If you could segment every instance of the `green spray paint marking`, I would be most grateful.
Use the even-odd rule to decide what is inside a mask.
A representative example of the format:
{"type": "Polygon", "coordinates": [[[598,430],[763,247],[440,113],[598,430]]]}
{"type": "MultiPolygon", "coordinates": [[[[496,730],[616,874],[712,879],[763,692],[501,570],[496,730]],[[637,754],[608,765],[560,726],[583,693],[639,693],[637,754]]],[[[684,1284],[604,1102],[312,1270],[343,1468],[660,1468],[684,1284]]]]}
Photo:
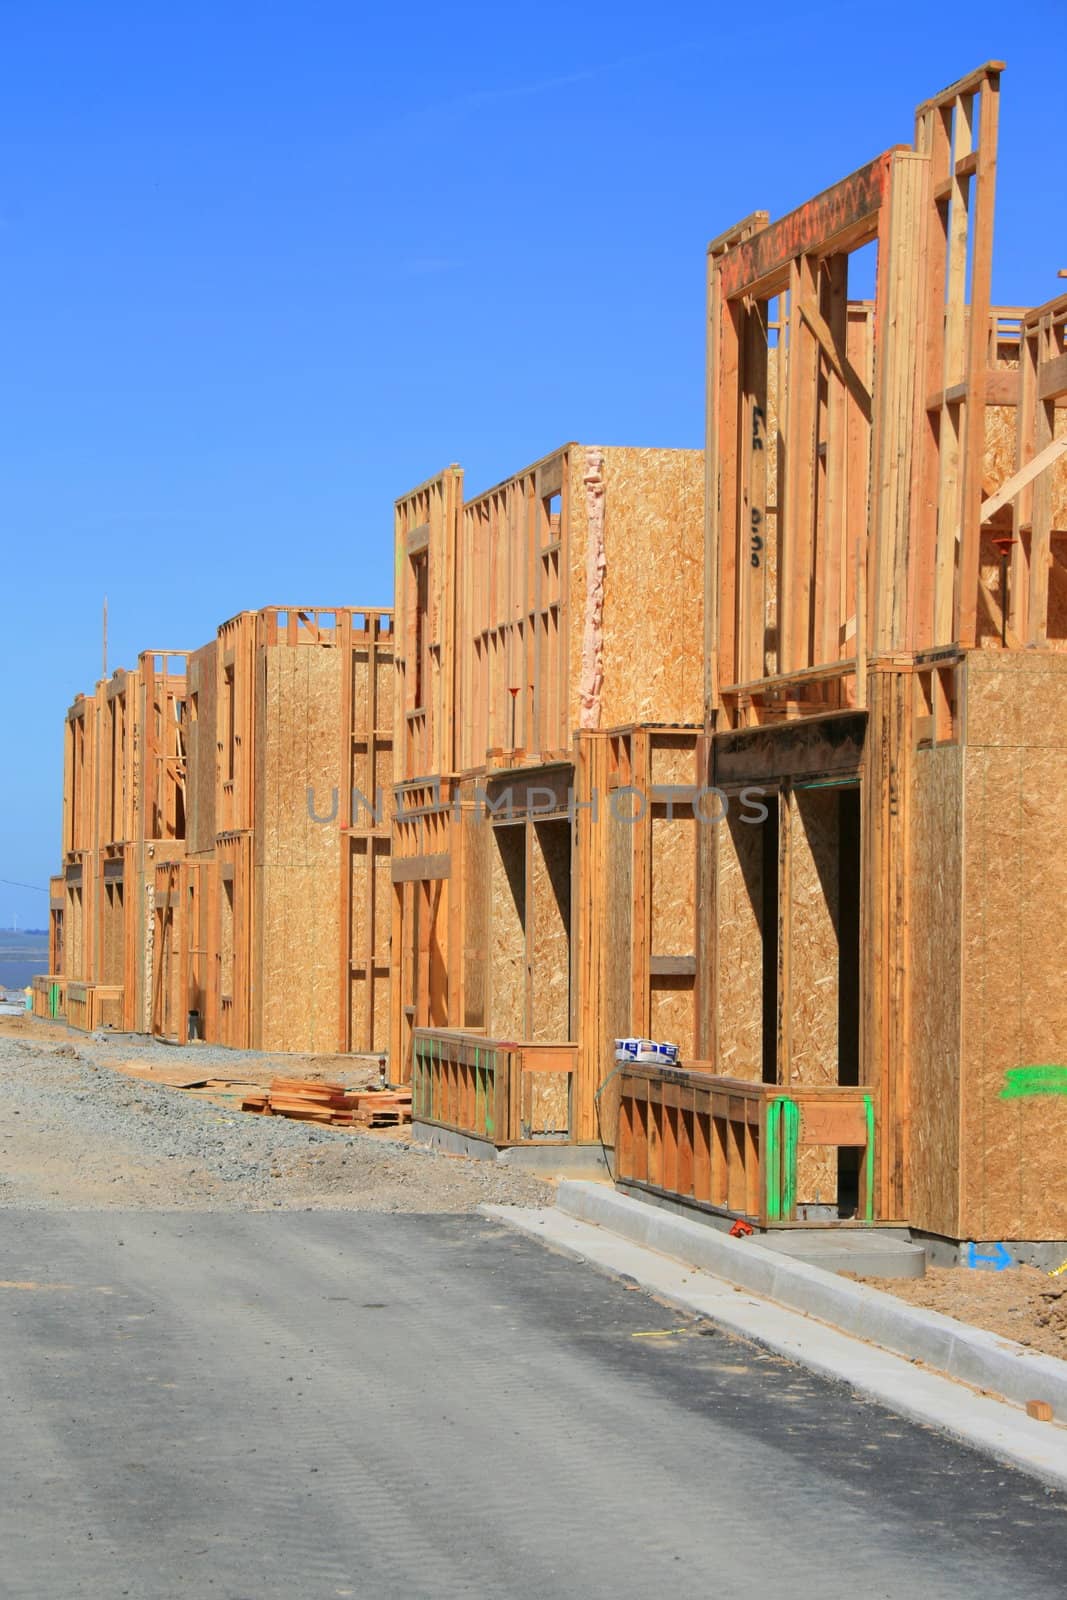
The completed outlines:
{"type": "Polygon", "coordinates": [[[874,1219],[875,1120],[873,1098],[869,1094],[863,1096],[866,1120],[867,1144],[865,1156],[865,1207],[864,1220],[871,1223],[874,1219]]]}
{"type": "Polygon", "coordinates": [[[1038,1095],[1067,1095],[1067,1066],[1055,1064],[1042,1064],[1015,1068],[1005,1072],[1005,1084],[1000,1093],[1000,1097],[1007,1100],[1038,1095]]]}
{"type": "Polygon", "coordinates": [[[800,1115],[796,1102],[784,1096],[773,1100],[768,1107],[766,1139],[766,1158],[767,1212],[768,1220],[790,1220],[795,1208],[800,1115]]]}
{"type": "Polygon", "coordinates": [[[785,1099],[782,1103],[783,1107],[783,1168],[782,1213],[783,1220],[789,1220],[794,1216],[796,1203],[797,1171],[800,1119],[799,1107],[794,1100],[785,1099]]]}
{"type": "Polygon", "coordinates": [[[765,1173],[766,1179],[766,1212],[769,1220],[781,1220],[781,1182],[779,1136],[782,1100],[778,1099],[769,1104],[767,1112],[766,1129],[765,1173]]]}

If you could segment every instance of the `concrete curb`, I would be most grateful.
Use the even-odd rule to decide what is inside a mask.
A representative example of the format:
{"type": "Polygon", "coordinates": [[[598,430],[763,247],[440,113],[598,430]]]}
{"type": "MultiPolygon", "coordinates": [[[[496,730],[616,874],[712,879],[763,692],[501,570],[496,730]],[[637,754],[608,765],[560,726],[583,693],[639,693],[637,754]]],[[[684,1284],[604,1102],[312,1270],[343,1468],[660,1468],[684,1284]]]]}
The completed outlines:
{"type": "Polygon", "coordinates": [[[886,1408],[893,1415],[933,1429],[1018,1470],[1061,1492],[1067,1491],[1067,1427],[1034,1420],[1013,1403],[976,1392],[968,1386],[808,1316],[752,1294],[711,1273],[688,1265],[610,1230],[560,1212],[488,1205],[479,1208],[483,1214],[601,1271],[641,1288],[648,1294],[709,1320],[729,1333],[751,1341],[835,1383],[842,1383],[886,1408]]]}
{"type": "Polygon", "coordinates": [[[603,1185],[567,1180],[559,1185],[557,1205],[567,1215],[604,1228],[645,1247],[707,1271],[738,1286],[957,1379],[976,1388],[995,1393],[1024,1406],[1028,1400],[1048,1401],[1057,1420],[1067,1420],[1067,1361],[1029,1351],[1015,1342],[968,1326],[942,1314],[910,1306],[891,1295],[775,1253],[751,1240],[736,1240],[719,1231],[618,1194],[603,1185]]]}

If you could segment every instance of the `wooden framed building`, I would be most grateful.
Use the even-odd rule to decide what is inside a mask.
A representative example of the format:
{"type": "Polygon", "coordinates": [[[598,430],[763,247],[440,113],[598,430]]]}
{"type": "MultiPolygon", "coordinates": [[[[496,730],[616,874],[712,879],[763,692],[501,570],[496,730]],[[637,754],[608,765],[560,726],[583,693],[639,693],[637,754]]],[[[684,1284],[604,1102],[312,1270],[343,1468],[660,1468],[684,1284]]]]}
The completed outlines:
{"type": "Polygon", "coordinates": [[[51,883],[50,972],[34,979],[34,1011],[88,1029],[102,1026],[187,1041],[191,1036],[237,1047],[310,1052],[384,1052],[388,1039],[393,693],[391,611],[292,607],[244,613],[222,625],[216,638],[195,653],[143,652],[135,672],[118,671],[67,712],[64,770],[63,874],[51,883]]]}
{"type": "Polygon", "coordinates": [[[64,1015],[70,1025],[88,1030],[103,1026],[130,1031],[147,1031],[145,956],[156,862],[181,857],[185,847],[185,755],[183,737],[186,656],[182,651],[143,652],[135,671],[120,670],[98,683],[92,696],[79,696],[68,712],[65,725],[62,876],[52,882],[50,973],[34,979],[34,1011],[43,1016],[64,1015]]]}
{"type": "Polygon", "coordinates": [[[596,1142],[615,1035],[656,1025],[691,1047],[695,972],[693,798],[701,687],[703,464],[701,452],[597,448],[570,444],[467,503],[456,466],[396,502],[396,748],[401,752],[393,827],[394,957],[391,1046],[394,1076],[413,1081],[416,1122],[486,1145],[596,1142]]]}
{"type": "Polygon", "coordinates": [[[1056,914],[1066,873],[1060,818],[1067,796],[1067,424],[1067,301],[1024,312],[989,305],[1000,63],[990,63],[918,108],[913,146],[893,149],[776,223],[758,212],[709,247],[705,729],[701,778],[730,801],[760,789],[763,818],[699,831],[697,1071],[624,1073],[617,1171],[627,1184],[761,1223],[893,1221],[954,1239],[1067,1239],[1067,1207],[1051,1175],[1067,1126],[1067,1069],[1057,1065],[1067,1017],[1061,980],[1067,949],[1056,914]],[[849,289],[860,250],[877,254],[874,301],[849,289]]]}
{"type": "Polygon", "coordinates": [[[390,905],[389,854],[393,737],[391,612],[350,608],[272,607],[240,614],[221,626],[216,639],[191,655],[184,730],[189,754],[187,854],[179,865],[160,863],[155,876],[151,1031],[183,1041],[191,1035],[239,1048],[322,1053],[385,1051],[388,1027],[390,905]]]}

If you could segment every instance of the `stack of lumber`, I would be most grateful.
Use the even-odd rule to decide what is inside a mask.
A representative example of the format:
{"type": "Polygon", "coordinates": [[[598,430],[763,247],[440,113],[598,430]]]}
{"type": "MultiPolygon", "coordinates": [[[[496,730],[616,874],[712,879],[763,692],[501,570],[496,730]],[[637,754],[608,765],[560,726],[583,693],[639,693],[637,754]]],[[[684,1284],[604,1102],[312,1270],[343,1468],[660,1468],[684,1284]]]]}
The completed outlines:
{"type": "Polygon", "coordinates": [[[369,1127],[394,1126],[411,1120],[411,1090],[348,1090],[343,1084],[314,1082],[298,1079],[275,1078],[266,1092],[247,1095],[242,1101],[242,1110],[263,1115],[276,1115],[340,1127],[369,1127]]]}
{"type": "Polygon", "coordinates": [[[412,1121],[412,1098],[410,1089],[397,1090],[371,1089],[351,1092],[348,1097],[353,1107],[353,1122],[358,1125],[372,1127],[393,1126],[412,1121]]]}

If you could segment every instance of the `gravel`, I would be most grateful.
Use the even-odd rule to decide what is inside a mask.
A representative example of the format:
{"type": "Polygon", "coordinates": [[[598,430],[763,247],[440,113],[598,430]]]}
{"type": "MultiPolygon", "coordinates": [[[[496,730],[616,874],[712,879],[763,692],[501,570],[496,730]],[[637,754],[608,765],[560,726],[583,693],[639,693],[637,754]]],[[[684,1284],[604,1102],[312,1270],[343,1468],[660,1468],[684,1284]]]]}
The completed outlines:
{"type": "Polygon", "coordinates": [[[172,1047],[130,1036],[75,1034],[64,1028],[23,1018],[0,1018],[0,1208],[91,1209],[137,1205],[165,1209],[347,1208],[370,1211],[461,1212],[487,1202],[535,1206],[551,1203],[551,1186],[532,1175],[488,1163],[438,1154],[399,1138],[325,1128],[276,1117],[262,1117],[113,1070],[108,1061],[185,1069],[205,1077],[250,1076],[266,1083],[274,1073],[367,1082],[373,1065],[350,1058],[279,1058],[200,1045],[172,1047]]]}

